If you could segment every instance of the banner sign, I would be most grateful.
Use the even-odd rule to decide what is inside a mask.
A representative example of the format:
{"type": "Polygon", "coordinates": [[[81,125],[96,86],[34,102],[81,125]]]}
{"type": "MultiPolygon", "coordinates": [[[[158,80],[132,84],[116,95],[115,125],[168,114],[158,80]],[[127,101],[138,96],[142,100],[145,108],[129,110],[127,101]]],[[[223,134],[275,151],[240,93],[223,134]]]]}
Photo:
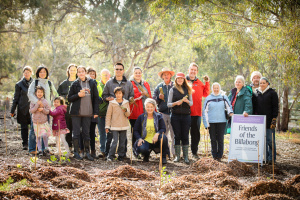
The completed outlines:
{"type": "Polygon", "coordinates": [[[228,162],[236,159],[241,162],[258,163],[258,145],[259,147],[259,161],[262,165],[264,156],[265,149],[266,121],[266,115],[249,115],[247,118],[242,115],[236,115],[236,114],[232,116],[231,125],[230,143],[229,152],[228,162]]]}

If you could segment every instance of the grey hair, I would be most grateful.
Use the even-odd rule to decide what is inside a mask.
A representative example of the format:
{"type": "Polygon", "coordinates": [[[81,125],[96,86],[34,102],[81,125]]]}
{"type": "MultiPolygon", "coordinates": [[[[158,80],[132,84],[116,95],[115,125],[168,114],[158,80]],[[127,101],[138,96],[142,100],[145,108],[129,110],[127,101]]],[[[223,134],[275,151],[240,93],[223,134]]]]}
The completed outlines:
{"type": "Polygon", "coordinates": [[[253,79],[253,77],[257,75],[261,78],[262,78],[262,74],[258,71],[254,71],[253,73],[252,71],[251,78],[251,82],[253,79]]]}
{"type": "Polygon", "coordinates": [[[110,71],[107,69],[105,68],[101,70],[100,74],[104,73],[102,72],[108,72],[106,73],[110,74],[110,71]]]}
{"type": "Polygon", "coordinates": [[[133,72],[138,69],[142,72],[144,71],[139,67],[134,67],[133,70],[133,72]]]}
{"type": "Polygon", "coordinates": [[[192,62],[194,63],[192,63],[189,65],[189,69],[193,66],[197,67],[197,71],[199,67],[196,63],[192,62]]]}
{"type": "Polygon", "coordinates": [[[147,103],[151,103],[155,108],[156,106],[157,105],[155,100],[151,98],[147,98],[144,103],[145,107],[147,103]]]}
{"type": "Polygon", "coordinates": [[[221,90],[221,86],[218,82],[214,82],[212,85],[211,90],[214,95],[221,95],[219,94],[224,95],[225,95],[225,92],[221,90]],[[219,87],[219,93],[218,94],[214,94],[213,87],[214,85],[218,85],[219,87]]]}
{"type": "Polygon", "coordinates": [[[243,83],[243,85],[245,85],[245,81],[244,76],[240,75],[237,75],[235,81],[236,83],[237,80],[241,80],[243,83]]]}

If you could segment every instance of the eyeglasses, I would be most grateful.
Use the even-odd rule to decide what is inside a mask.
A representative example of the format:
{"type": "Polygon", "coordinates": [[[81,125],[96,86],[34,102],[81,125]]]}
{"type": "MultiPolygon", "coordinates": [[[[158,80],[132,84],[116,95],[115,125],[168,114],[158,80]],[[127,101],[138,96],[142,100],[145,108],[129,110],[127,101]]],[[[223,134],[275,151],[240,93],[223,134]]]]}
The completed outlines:
{"type": "Polygon", "coordinates": [[[123,69],[119,68],[114,70],[118,71],[123,71],[123,69]]]}

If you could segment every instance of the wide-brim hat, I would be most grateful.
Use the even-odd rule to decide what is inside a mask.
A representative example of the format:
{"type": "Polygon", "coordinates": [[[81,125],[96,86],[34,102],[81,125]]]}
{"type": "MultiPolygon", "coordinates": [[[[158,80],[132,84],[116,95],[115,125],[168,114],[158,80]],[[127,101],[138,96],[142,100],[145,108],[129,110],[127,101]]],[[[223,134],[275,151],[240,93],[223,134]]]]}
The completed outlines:
{"type": "Polygon", "coordinates": [[[158,76],[161,77],[162,77],[162,74],[166,72],[169,72],[171,75],[172,78],[175,74],[175,72],[170,70],[171,69],[165,68],[163,68],[162,71],[158,72],[158,76]]]}

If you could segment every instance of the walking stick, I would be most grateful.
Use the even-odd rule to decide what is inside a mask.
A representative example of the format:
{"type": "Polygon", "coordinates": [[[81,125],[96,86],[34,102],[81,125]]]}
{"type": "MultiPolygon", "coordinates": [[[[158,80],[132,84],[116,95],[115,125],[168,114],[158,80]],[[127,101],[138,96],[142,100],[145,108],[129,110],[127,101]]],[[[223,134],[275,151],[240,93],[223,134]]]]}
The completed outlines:
{"type": "Polygon", "coordinates": [[[274,137],[273,139],[274,135],[274,132],[272,132],[272,162],[273,176],[273,181],[274,179],[274,137]]]}
{"type": "Polygon", "coordinates": [[[61,161],[61,151],[60,138],[60,133],[61,135],[60,128],[60,122],[58,119],[58,127],[59,131],[58,135],[59,133],[58,138],[58,147],[59,153],[60,163],[61,161]]]}
{"type": "Polygon", "coordinates": [[[37,148],[38,134],[39,128],[39,124],[37,121],[37,129],[36,133],[37,131],[36,136],[36,146],[35,159],[35,171],[36,169],[37,155],[37,148]]]}
{"type": "Polygon", "coordinates": [[[259,158],[260,160],[259,149],[259,140],[257,141],[258,147],[258,178],[260,175],[260,165],[259,160],[260,162],[259,158]]]}
{"type": "Polygon", "coordinates": [[[159,166],[160,174],[160,187],[161,189],[162,177],[162,152],[163,138],[163,134],[165,133],[162,133],[161,143],[160,148],[160,162],[159,166]]]}
{"type": "Polygon", "coordinates": [[[6,156],[7,154],[7,140],[6,127],[6,105],[5,103],[5,107],[4,120],[4,124],[5,136],[6,150],[6,156]]]}

